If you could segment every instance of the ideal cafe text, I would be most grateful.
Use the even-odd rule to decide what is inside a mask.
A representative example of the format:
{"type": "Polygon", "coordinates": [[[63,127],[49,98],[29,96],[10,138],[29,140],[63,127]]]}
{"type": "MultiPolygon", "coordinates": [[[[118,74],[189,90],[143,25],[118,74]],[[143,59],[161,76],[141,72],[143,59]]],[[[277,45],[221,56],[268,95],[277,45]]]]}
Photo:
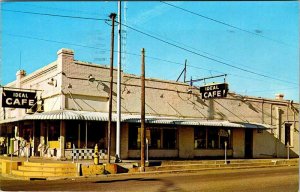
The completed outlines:
{"type": "Polygon", "coordinates": [[[223,83],[221,84],[217,84],[209,85],[201,87],[200,88],[200,92],[203,99],[218,98],[226,97],[227,95],[228,89],[228,85],[227,83],[223,83]]]}
{"type": "Polygon", "coordinates": [[[17,108],[31,108],[36,104],[37,100],[36,96],[36,92],[15,91],[12,90],[3,90],[2,97],[2,107],[17,108]]]}

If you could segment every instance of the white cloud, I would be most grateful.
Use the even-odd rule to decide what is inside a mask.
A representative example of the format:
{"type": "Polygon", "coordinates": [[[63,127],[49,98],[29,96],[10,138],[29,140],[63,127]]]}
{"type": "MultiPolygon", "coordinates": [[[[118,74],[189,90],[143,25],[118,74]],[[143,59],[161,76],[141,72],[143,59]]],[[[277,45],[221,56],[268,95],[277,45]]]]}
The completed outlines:
{"type": "MultiPolygon", "coordinates": [[[[165,4],[161,3],[158,5],[157,5],[151,9],[142,12],[135,16],[136,19],[130,22],[134,24],[135,25],[140,25],[146,23],[151,20],[164,14],[164,13],[169,11],[169,10],[173,8],[165,4]]],[[[173,3],[177,5],[178,5],[182,3],[180,2],[176,2],[178,3],[173,3]]]]}

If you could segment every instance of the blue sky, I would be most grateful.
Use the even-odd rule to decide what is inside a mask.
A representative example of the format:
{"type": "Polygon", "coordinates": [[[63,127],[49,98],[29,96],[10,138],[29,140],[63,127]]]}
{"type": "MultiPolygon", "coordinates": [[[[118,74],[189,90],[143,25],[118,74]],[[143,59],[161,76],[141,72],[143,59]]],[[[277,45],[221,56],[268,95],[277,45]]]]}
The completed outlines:
{"type": "MultiPolygon", "coordinates": [[[[213,75],[228,74],[227,79],[230,91],[245,95],[274,98],[275,93],[284,93],[286,99],[299,101],[299,2],[184,2],[166,2],[182,9],[176,8],[162,2],[133,2],[126,2],[126,25],[161,39],[163,42],[130,29],[126,28],[126,52],[123,70],[127,73],[140,75],[140,52],[143,47],[146,51],[146,77],[170,80],[176,80],[183,69],[185,60],[187,59],[187,79],[209,77],[213,75]],[[250,71],[261,75],[250,73],[245,71],[250,71]]],[[[1,84],[6,84],[14,80],[16,71],[21,68],[30,73],[48,64],[56,59],[56,51],[63,47],[73,49],[75,53],[75,59],[109,65],[111,27],[102,20],[87,20],[11,12],[20,11],[26,12],[106,19],[111,12],[117,13],[117,2],[9,2],[1,3],[1,24],[2,28],[1,43],[1,84]]],[[[223,82],[222,78],[210,80],[216,82],[223,82]]],[[[203,85],[203,81],[194,85],[203,85]]],[[[117,64],[117,59],[115,59],[115,67],[117,64]]]]}

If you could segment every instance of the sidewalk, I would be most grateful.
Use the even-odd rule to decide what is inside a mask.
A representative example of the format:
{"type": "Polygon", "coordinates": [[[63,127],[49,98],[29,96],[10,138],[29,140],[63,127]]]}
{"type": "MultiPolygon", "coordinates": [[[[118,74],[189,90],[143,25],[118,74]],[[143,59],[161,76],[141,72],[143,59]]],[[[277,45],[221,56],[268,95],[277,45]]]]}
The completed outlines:
{"type": "MultiPolygon", "coordinates": [[[[26,179],[38,178],[49,179],[61,179],[72,178],[80,176],[87,177],[104,175],[102,176],[117,176],[121,174],[131,175],[138,174],[138,175],[145,174],[183,173],[227,169],[240,169],[261,168],[272,167],[295,166],[299,166],[299,158],[291,159],[228,159],[226,164],[224,160],[153,160],[149,161],[149,166],[145,167],[145,172],[141,172],[139,165],[140,165],[140,160],[123,160],[122,163],[115,163],[112,160],[110,165],[106,160],[101,160],[99,165],[94,165],[93,160],[79,160],[74,162],[69,160],[59,160],[48,158],[34,157],[30,157],[27,162],[27,157],[12,157],[12,162],[16,162],[16,166],[14,168],[14,173],[17,179],[22,179],[22,175],[26,179]],[[44,173],[40,175],[36,174],[44,171],[44,173]],[[23,171],[23,173],[16,173],[23,171]],[[34,166],[31,169],[30,166],[34,166]],[[50,173],[50,168],[52,172],[50,173]]],[[[9,168],[10,168],[11,157],[0,156],[0,162],[6,161],[9,168]]],[[[10,170],[9,177],[14,177],[10,170]]],[[[3,173],[3,165],[1,165],[1,170],[3,173]]]]}

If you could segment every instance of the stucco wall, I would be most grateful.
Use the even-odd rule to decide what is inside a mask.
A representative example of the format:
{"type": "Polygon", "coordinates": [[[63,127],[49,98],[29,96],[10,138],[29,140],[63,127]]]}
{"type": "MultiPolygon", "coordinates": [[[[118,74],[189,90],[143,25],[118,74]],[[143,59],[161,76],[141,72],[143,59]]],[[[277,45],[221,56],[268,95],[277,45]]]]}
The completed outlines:
{"type": "MultiPolygon", "coordinates": [[[[159,149],[150,149],[149,152],[149,160],[150,160],[154,158],[177,158],[178,156],[178,150],[176,149],[171,150],[159,149]]],[[[140,150],[129,150],[128,153],[129,158],[140,158],[140,150]]],[[[145,161],[146,159],[146,151],[145,153],[145,161]]]]}
{"type": "Polygon", "coordinates": [[[194,128],[192,127],[182,127],[178,129],[179,141],[179,157],[182,158],[187,158],[187,159],[195,157],[194,156],[194,128]]]}
{"type": "Polygon", "coordinates": [[[276,151],[274,135],[269,131],[265,130],[261,131],[263,132],[253,131],[253,158],[271,158],[276,156],[276,151]]]}
{"type": "MultiPolygon", "coordinates": [[[[225,159],[225,149],[196,149],[198,150],[194,150],[194,156],[198,158],[205,157],[203,158],[208,157],[224,157],[225,159]]],[[[227,157],[232,157],[233,153],[233,151],[234,150],[230,149],[228,150],[227,151],[227,157]]]]}
{"type": "Polygon", "coordinates": [[[121,152],[121,159],[127,159],[129,154],[128,153],[128,147],[129,141],[128,137],[129,132],[128,127],[129,129],[128,123],[122,123],[121,126],[122,127],[121,130],[120,134],[121,140],[121,144],[120,148],[121,152]]]}
{"type": "Polygon", "coordinates": [[[233,149],[233,157],[236,158],[244,158],[245,154],[245,130],[243,129],[235,129],[232,131],[233,141],[232,139],[233,149]]]}

